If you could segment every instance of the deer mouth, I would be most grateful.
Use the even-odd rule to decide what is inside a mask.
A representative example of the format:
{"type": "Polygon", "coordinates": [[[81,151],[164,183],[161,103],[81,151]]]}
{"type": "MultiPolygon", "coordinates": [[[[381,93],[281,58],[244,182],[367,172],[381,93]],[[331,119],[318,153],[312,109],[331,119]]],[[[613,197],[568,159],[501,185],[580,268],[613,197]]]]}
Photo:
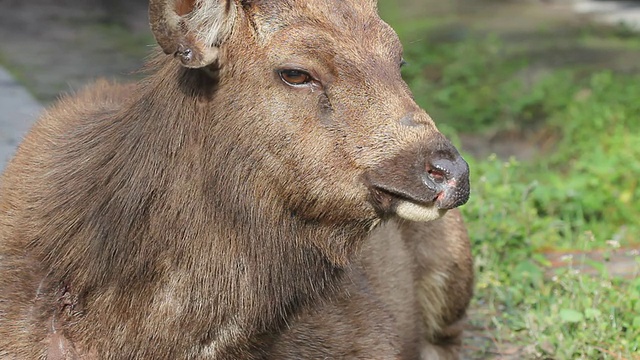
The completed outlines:
{"type": "Polygon", "coordinates": [[[417,157],[410,160],[395,159],[368,172],[365,177],[365,183],[369,189],[370,201],[378,213],[380,217],[397,216],[407,220],[424,222],[434,220],[444,215],[448,210],[462,205],[467,202],[470,193],[468,165],[459,154],[455,154],[449,158],[442,157],[435,159],[428,159],[417,157]]]}
{"type": "Polygon", "coordinates": [[[397,189],[391,189],[386,186],[380,186],[374,185],[370,187],[370,199],[376,210],[382,217],[386,217],[394,215],[407,220],[421,222],[431,221],[442,217],[449,209],[439,207],[439,198],[442,198],[443,193],[435,194],[431,199],[413,196],[397,189]]]}

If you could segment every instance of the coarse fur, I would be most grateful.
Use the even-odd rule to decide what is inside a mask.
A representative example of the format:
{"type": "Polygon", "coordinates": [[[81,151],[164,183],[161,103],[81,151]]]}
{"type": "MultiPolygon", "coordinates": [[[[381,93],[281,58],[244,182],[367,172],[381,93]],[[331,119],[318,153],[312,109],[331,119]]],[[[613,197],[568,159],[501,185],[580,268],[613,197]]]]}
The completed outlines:
{"type": "Polygon", "coordinates": [[[468,199],[468,169],[453,146],[437,130],[431,118],[416,105],[400,76],[401,48],[394,32],[377,15],[374,1],[339,0],[269,1],[151,0],[151,26],[164,52],[177,56],[179,61],[158,52],[148,64],[149,76],[137,84],[117,85],[102,80],[80,93],[64,98],[44,113],[26,137],[0,179],[0,359],[457,359],[464,316],[472,293],[473,275],[468,238],[457,207],[468,199]],[[290,69],[308,73],[313,80],[297,85],[287,84],[281,71],[290,69]],[[417,219],[442,218],[428,222],[413,222],[396,210],[408,203],[417,219]]]}

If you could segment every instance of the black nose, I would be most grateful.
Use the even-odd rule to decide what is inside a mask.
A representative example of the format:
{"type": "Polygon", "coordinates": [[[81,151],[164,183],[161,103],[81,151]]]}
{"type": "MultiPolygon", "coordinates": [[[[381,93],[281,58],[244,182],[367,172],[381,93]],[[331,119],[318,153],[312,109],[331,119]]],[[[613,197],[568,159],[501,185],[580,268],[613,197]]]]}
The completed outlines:
{"type": "Polygon", "coordinates": [[[425,171],[422,177],[424,185],[435,193],[435,203],[438,208],[443,209],[451,209],[462,205],[467,202],[470,193],[469,178],[469,167],[467,163],[456,151],[453,160],[449,157],[442,157],[438,156],[432,159],[427,159],[425,166],[425,171]]]}
{"type": "Polygon", "coordinates": [[[409,148],[388,159],[369,171],[365,175],[365,183],[371,190],[371,202],[381,214],[392,214],[398,210],[407,210],[407,204],[411,204],[409,217],[413,217],[413,211],[426,213],[425,209],[448,210],[462,205],[468,201],[470,192],[469,179],[469,167],[457,150],[444,136],[437,134],[428,141],[417,143],[415,147],[409,148]]]}

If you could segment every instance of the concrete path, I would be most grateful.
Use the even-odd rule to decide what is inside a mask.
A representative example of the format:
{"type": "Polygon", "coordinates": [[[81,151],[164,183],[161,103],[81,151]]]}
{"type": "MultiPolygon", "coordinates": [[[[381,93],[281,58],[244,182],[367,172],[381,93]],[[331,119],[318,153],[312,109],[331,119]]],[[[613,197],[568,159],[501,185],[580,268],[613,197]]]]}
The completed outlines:
{"type": "Polygon", "coordinates": [[[613,25],[623,25],[635,31],[640,31],[640,1],[618,1],[574,0],[574,8],[577,13],[590,15],[597,21],[613,25]]]}
{"type": "Polygon", "coordinates": [[[4,168],[7,162],[14,152],[16,147],[20,142],[27,131],[36,119],[42,108],[41,106],[6,70],[0,67],[0,172],[4,168]]]}

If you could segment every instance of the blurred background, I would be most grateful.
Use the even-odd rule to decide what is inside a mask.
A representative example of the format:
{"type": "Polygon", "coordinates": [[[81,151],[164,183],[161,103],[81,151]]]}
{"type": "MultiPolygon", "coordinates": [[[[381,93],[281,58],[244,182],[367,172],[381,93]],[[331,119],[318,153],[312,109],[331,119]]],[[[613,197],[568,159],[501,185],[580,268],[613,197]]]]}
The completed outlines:
{"type": "MultiPolygon", "coordinates": [[[[640,359],[640,1],[554,0],[380,0],[380,15],[396,29],[404,45],[407,65],[402,71],[419,104],[431,114],[441,130],[462,149],[472,168],[472,198],[463,210],[474,247],[477,275],[476,290],[464,347],[468,359],[640,359]]],[[[148,29],[145,0],[0,0],[0,170],[43,107],[99,77],[133,80],[154,42],[148,29]]]]}

